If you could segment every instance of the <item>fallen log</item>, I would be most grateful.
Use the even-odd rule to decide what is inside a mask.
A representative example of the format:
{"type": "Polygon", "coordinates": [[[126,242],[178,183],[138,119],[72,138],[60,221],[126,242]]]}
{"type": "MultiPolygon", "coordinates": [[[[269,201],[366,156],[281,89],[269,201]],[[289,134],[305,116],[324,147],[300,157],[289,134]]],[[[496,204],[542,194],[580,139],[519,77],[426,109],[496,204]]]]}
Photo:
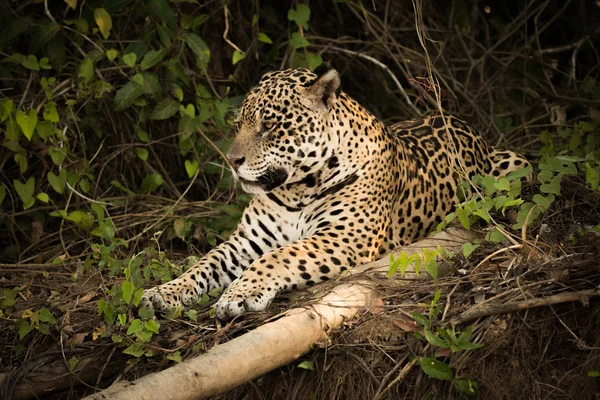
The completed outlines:
{"type": "MultiPolygon", "coordinates": [[[[340,327],[345,319],[353,318],[357,313],[372,306],[381,297],[370,279],[361,279],[361,273],[386,273],[389,265],[389,255],[377,261],[355,268],[352,272],[356,280],[339,285],[318,301],[286,312],[284,316],[274,322],[268,323],[231,341],[214,347],[204,354],[175,365],[168,369],[145,376],[132,382],[120,381],[105,390],[84,398],[88,400],[110,399],[114,400],[157,399],[199,399],[217,395],[293,361],[311,350],[311,345],[326,340],[331,331],[340,327]]],[[[449,251],[459,251],[461,244],[476,239],[475,233],[458,228],[450,228],[445,231],[398,250],[407,254],[420,253],[425,248],[435,249],[440,245],[449,251]]],[[[410,266],[403,278],[427,278],[423,272],[418,277],[410,266]]]]}

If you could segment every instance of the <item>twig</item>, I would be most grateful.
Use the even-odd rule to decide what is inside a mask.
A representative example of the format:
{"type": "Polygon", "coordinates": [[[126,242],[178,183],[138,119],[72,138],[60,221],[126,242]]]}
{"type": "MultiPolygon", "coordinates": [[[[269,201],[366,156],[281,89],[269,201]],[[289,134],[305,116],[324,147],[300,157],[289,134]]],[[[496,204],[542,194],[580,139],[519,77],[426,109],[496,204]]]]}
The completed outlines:
{"type": "MultiPolygon", "coordinates": [[[[392,387],[405,378],[405,377],[412,368],[418,361],[420,357],[416,357],[411,361],[405,365],[398,375],[385,389],[378,393],[374,396],[374,400],[380,399],[392,387]]],[[[431,346],[428,344],[423,351],[424,353],[431,346]]]]}
{"type": "Polygon", "coordinates": [[[330,49],[339,52],[348,54],[353,55],[357,57],[365,59],[373,63],[383,69],[389,75],[396,85],[405,100],[407,105],[413,109],[418,115],[422,115],[422,111],[416,106],[412,103],[406,91],[400,82],[390,69],[384,64],[378,60],[368,55],[363,53],[341,48],[335,47],[326,47],[326,49],[330,49]]]}
{"type": "Polygon", "coordinates": [[[33,72],[31,72],[24,92],[19,103],[18,109],[19,107],[20,109],[29,91],[31,84],[33,80],[33,72]]]}
{"type": "Polygon", "coordinates": [[[225,5],[224,8],[224,13],[225,29],[222,37],[225,41],[228,44],[233,48],[239,52],[243,54],[245,54],[245,52],[243,51],[236,45],[227,38],[227,37],[229,30],[228,14],[229,14],[227,5],[225,5]]]}
{"type": "Polygon", "coordinates": [[[589,305],[589,297],[593,297],[600,296],[600,290],[588,290],[585,291],[562,293],[555,295],[521,301],[509,302],[504,304],[496,305],[492,304],[484,307],[479,307],[465,311],[458,316],[451,319],[449,323],[453,326],[483,317],[493,315],[502,314],[544,306],[575,301],[579,301],[585,306],[589,305]]]}
{"type": "Polygon", "coordinates": [[[451,301],[451,297],[459,286],[459,284],[455,284],[453,288],[449,293],[446,298],[446,305],[442,316],[441,321],[444,321],[446,319],[447,313],[450,307],[451,301]]]}
{"type": "Polygon", "coordinates": [[[600,26],[591,34],[589,34],[574,42],[566,45],[554,47],[552,48],[540,49],[535,52],[539,55],[546,54],[551,54],[558,53],[581,47],[592,35],[600,32],[600,26]]]}
{"type": "Polygon", "coordinates": [[[509,250],[513,250],[522,248],[524,246],[521,244],[515,244],[517,245],[513,245],[506,247],[505,247],[494,252],[486,257],[479,263],[478,263],[476,267],[471,270],[470,274],[472,274],[483,264],[488,261],[495,256],[509,250]]]}
{"type": "Polygon", "coordinates": [[[105,371],[117,348],[118,347],[114,346],[113,347],[103,366],[98,375],[98,377],[95,384],[98,387],[100,387],[100,383],[103,376],[104,371],[105,371]]]}
{"type": "Polygon", "coordinates": [[[378,399],[377,398],[384,389],[384,387],[387,383],[393,374],[401,367],[403,362],[405,361],[408,356],[409,355],[404,355],[397,361],[395,366],[385,375],[380,384],[374,396],[374,399],[378,399]]]}
{"type": "Polygon", "coordinates": [[[340,351],[347,356],[351,358],[369,375],[373,382],[375,384],[379,386],[381,383],[374,374],[373,372],[368,366],[362,358],[351,352],[342,348],[340,351]]]}

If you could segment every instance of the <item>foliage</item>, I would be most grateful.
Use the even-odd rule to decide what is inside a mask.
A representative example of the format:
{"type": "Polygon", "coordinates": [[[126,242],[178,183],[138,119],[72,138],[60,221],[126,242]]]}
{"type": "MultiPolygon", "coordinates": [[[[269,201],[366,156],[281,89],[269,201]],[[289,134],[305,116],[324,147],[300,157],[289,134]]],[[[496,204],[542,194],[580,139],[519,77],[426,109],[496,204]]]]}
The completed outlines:
{"type": "MultiPolygon", "coordinates": [[[[588,190],[598,192],[600,180],[600,144],[597,139],[600,132],[600,120],[591,122],[581,121],[570,127],[558,127],[554,136],[548,131],[541,132],[541,140],[544,146],[541,150],[542,157],[538,165],[540,171],[536,177],[535,192],[527,200],[522,197],[522,178],[530,176],[531,172],[530,167],[517,170],[504,177],[496,179],[492,176],[475,176],[470,183],[462,186],[467,192],[462,198],[470,198],[456,207],[456,211],[449,214],[442,223],[438,225],[437,231],[441,230],[456,218],[465,229],[470,229],[473,224],[479,221],[491,224],[493,213],[499,212],[503,215],[510,209],[516,209],[515,223],[510,227],[514,230],[522,229],[528,224],[533,224],[549,211],[561,192],[561,183],[565,177],[580,178],[588,190]],[[473,196],[471,184],[477,189],[477,195],[473,196]]],[[[492,243],[504,242],[503,228],[494,225],[486,235],[485,240],[492,243]]],[[[480,241],[462,245],[463,254],[466,258],[480,245],[480,241]]],[[[598,224],[593,230],[600,229],[598,224]]]]}
{"type": "MultiPolygon", "coordinates": [[[[385,11],[391,25],[372,23],[383,8],[370,9],[367,3],[344,1],[258,5],[255,9],[242,2],[216,2],[200,7],[192,1],[132,0],[64,1],[7,2],[0,4],[0,166],[0,260],[15,265],[32,263],[70,274],[73,283],[82,287],[90,276],[100,276],[97,296],[92,299],[94,315],[91,340],[112,340],[125,353],[137,358],[160,355],[152,343],[167,321],[156,322],[152,310],[136,310],[144,284],[172,280],[195,260],[177,264],[171,260],[178,251],[197,254],[216,244],[231,232],[250,196],[235,194],[235,184],[222,156],[231,142],[234,113],[260,64],[318,68],[326,54],[346,76],[343,89],[381,106],[378,116],[410,116],[412,111],[401,98],[423,99],[428,89],[412,82],[426,71],[421,49],[408,47],[417,38],[404,30],[387,29],[411,13],[385,11]],[[381,70],[364,56],[385,63],[391,70],[381,70]],[[377,83],[377,91],[367,90],[371,83],[377,83]],[[395,85],[395,73],[403,85],[395,85]],[[325,37],[327,28],[336,34],[325,37]]],[[[492,182],[488,176],[476,181],[485,196],[463,203],[453,216],[468,226],[494,215],[517,211],[516,230],[531,211],[530,223],[556,205],[564,180],[585,178],[586,185],[597,191],[599,166],[597,148],[598,110],[590,108],[592,118],[542,134],[544,159],[540,165],[539,190],[531,199],[522,194],[517,178],[492,182]]],[[[46,298],[36,304],[31,283],[16,286],[6,282],[0,297],[0,319],[8,324],[15,357],[24,356],[24,345],[66,334],[57,327],[64,313],[46,298]]],[[[514,114],[514,104],[526,103],[531,89],[493,98],[502,105],[486,107],[499,113],[472,112],[473,84],[495,80],[483,75],[463,82],[465,51],[454,35],[443,38],[447,54],[455,49],[458,68],[447,72],[449,100],[444,106],[466,115],[482,115],[487,119],[473,122],[480,127],[494,121],[492,132],[510,133],[526,122],[514,114]]],[[[393,260],[390,274],[404,272],[411,262],[437,277],[436,257],[447,256],[442,248],[393,260]]],[[[461,340],[461,333],[435,327],[435,305],[425,317],[429,339],[458,350],[471,339],[461,340]]],[[[457,30],[471,36],[470,9],[464,1],[457,1],[455,19],[457,30]]],[[[593,74],[574,85],[587,99],[598,101],[600,91],[593,74]]],[[[511,73],[493,66],[497,57],[491,51],[484,68],[471,68],[475,74],[511,73]]],[[[507,228],[493,228],[485,240],[500,243],[507,228]]],[[[470,390],[477,384],[453,376],[453,384],[470,390]]],[[[165,358],[178,363],[186,353],[163,351],[165,358]]],[[[188,323],[199,323],[198,310],[183,312],[188,323]]],[[[462,255],[469,257],[480,243],[465,244],[462,255]]],[[[45,270],[31,273],[42,282],[53,276],[45,270]]],[[[216,290],[198,300],[203,306],[220,293],[216,290]]],[[[492,39],[502,32],[502,21],[495,19],[492,39]]],[[[422,368],[445,367],[424,358],[422,368]]],[[[515,60],[519,74],[530,67],[515,60]]],[[[77,367],[78,357],[68,359],[70,369],[77,367]]]]}
{"type": "Polygon", "coordinates": [[[435,327],[438,323],[437,318],[442,310],[438,304],[441,296],[441,290],[437,290],[429,304],[421,303],[418,305],[428,310],[427,316],[417,312],[412,312],[412,318],[423,328],[423,334],[414,331],[414,335],[421,340],[430,344],[432,348],[432,357],[419,357],[419,364],[423,372],[432,378],[442,380],[452,381],[454,388],[460,392],[467,395],[476,395],[479,391],[477,382],[472,380],[467,377],[459,377],[455,375],[450,365],[435,358],[435,352],[440,349],[449,349],[453,353],[477,349],[484,346],[471,342],[472,332],[473,327],[471,325],[461,332],[457,331],[453,328],[449,328],[435,327]],[[437,335],[432,332],[436,331],[437,335]]]}
{"type": "MultiPolygon", "coordinates": [[[[462,184],[463,191],[461,195],[464,200],[438,227],[438,231],[457,219],[465,229],[470,229],[477,221],[492,224],[485,237],[485,241],[492,243],[502,243],[505,239],[505,230],[518,230],[534,223],[550,210],[561,194],[561,184],[566,178],[577,179],[590,191],[598,192],[600,169],[600,147],[596,139],[600,133],[600,121],[586,122],[580,121],[572,127],[558,128],[555,136],[544,130],[541,139],[544,146],[541,152],[542,156],[533,193],[527,193],[527,198],[522,194],[523,183],[522,179],[532,175],[531,167],[519,169],[505,177],[477,176],[462,184]],[[504,216],[508,210],[516,210],[514,217],[515,221],[510,228],[502,226],[492,218],[496,212],[504,216]]],[[[451,381],[455,389],[464,395],[475,395],[479,393],[478,383],[467,377],[456,377],[450,364],[435,358],[436,349],[448,349],[452,353],[480,348],[481,344],[471,342],[473,326],[469,326],[462,331],[437,326],[437,318],[441,310],[438,304],[441,296],[441,290],[437,290],[430,304],[418,304],[428,310],[427,315],[417,312],[412,312],[412,318],[423,328],[423,333],[415,332],[415,336],[431,345],[433,351],[431,357],[419,357],[419,365],[424,373],[434,379],[451,381]]],[[[437,278],[437,258],[441,256],[450,257],[455,256],[438,247],[434,250],[425,249],[423,254],[413,254],[409,256],[402,251],[397,259],[391,254],[388,278],[399,272],[402,277],[409,266],[413,265],[415,273],[419,274],[422,264],[433,278],[437,278]]],[[[481,239],[470,243],[466,243],[461,246],[463,257],[468,258],[482,243],[481,239]]],[[[592,229],[599,232],[600,224],[592,229]]]]}
{"type": "MultiPolygon", "coordinates": [[[[214,84],[207,73],[212,58],[211,47],[205,39],[207,16],[185,5],[159,0],[141,2],[115,1],[85,3],[71,0],[66,10],[50,1],[46,13],[43,1],[25,5],[19,18],[2,18],[3,31],[9,33],[0,38],[0,160],[0,225],[2,229],[0,259],[17,263],[34,257],[53,266],[81,262],[86,272],[102,272],[110,279],[96,308],[103,321],[93,332],[93,340],[109,336],[131,356],[152,355],[147,346],[160,327],[149,310],[141,310],[138,319],[131,312],[139,303],[144,285],[150,280],[169,280],[184,269],[171,263],[159,246],[161,234],[188,247],[199,230],[210,246],[232,231],[249,196],[228,204],[234,184],[222,156],[231,141],[232,109],[240,103],[242,92],[233,77],[214,84]],[[142,231],[129,221],[128,212],[144,214],[154,202],[177,198],[175,205],[152,215],[142,231]],[[181,214],[174,206],[186,202],[185,193],[199,200],[212,198],[198,216],[181,214]],[[144,241],[154,240],[157,247],[136,247],[144,241]],[[57,234],[38,236],[37,231],[57,234]]],[[[57,323],[50,309],[24,310],[16,318],[11,317],[20,307],[17,289],[4,289],[0,313],[14,322],[15,334],[22,341],[35,330],[47,335],[57,323]]],[[[259,38],[266,46],[270,39],[264,32],[259,38]]],[[[7,17],[16,11],[3,8],[7,17]]]]}

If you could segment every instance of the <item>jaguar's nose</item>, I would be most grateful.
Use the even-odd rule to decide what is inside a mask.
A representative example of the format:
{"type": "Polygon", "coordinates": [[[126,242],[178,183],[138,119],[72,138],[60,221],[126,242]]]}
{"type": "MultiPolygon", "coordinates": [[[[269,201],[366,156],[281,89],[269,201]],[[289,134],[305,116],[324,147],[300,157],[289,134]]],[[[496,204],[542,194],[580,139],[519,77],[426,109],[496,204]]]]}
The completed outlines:
{"type": "Polygon", "coordinates": [[[240,166],[244,163],[245,159],[245,157],[235,157],[229,156],[228,159],[228,161],[232,168],[237,172],[240,166]]]}

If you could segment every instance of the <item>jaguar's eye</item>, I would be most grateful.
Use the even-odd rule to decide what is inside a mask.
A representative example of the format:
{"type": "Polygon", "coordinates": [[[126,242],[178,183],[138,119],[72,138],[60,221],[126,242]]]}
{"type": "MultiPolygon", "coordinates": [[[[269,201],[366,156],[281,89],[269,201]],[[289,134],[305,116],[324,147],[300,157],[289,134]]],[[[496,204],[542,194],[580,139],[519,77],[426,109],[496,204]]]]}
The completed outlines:
{"type": "Polygon", "coordinates": [[[272,122],[263,122],[263,129],[266,130],[270,130],[276,125],[272,122]]]}

